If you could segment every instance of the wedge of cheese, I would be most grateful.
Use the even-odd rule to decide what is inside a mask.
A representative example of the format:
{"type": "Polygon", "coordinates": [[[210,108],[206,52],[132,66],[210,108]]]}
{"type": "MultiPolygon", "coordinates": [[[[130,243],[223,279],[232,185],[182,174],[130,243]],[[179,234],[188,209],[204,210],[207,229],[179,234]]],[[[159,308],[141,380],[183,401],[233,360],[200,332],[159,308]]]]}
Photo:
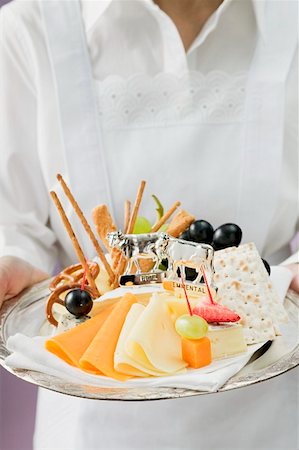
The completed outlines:
{"type": "Polygon", "coordinates": [[[145,371],[157,371],[165,374],[169,374],[184,370],[187,364],[182,360],[181,339],[175,330],[167,305],[162,301],[157,294],[153,294],[151,299],[129,334],[125,344],[125,351],[130,357],[134,361],[142,366],[145,371]]]}
{"type": "Polygon", "coordinates": [[[220,359],[237,355],[238,354],[247,351],[247,346],[245,340],[242,326],[239,324],[222,324],[220,325],[209,325],[207,336],[211,340],[212,359],[220,359]]]}
{"type": "Polygon", "coordinates": [[[124,381],[131,377],[117,372],[114,368],[114,354],[121,331],[127,315],[131,307],[137,300],[136,296],[128,292],[124,297],[117,302],[111,313],[92,341],[79,361],[80,367],[86,370],[99,371],[97,372],[121,381],[124,381]]]}
{"type": "MultiPolygon", "coordinates": [[[[187,304],[187,303],[185,298],[178,298],[173,295],[158,294],[162,301],[165,301],[168,307],[173,321],[177,321],[175,320],[182,315],[190,313],[189,312],[187,304]]],[[[200,300],[200,298],[196,297],[198,298],[190,298],[189,300],[192,308],[196,306],[200,300]]]]}
{"type": "Polygon", "coordinates": [[[113,310],[114,305],[110,305],[109,307],[103,308],[99,314],[83,323],[63,333],[57,335],[47,340],[45,344],[46,349],[60,358],[69,364],[74,366],[79,367],[79,361],[80,359],[107,318],[113,310]]]}

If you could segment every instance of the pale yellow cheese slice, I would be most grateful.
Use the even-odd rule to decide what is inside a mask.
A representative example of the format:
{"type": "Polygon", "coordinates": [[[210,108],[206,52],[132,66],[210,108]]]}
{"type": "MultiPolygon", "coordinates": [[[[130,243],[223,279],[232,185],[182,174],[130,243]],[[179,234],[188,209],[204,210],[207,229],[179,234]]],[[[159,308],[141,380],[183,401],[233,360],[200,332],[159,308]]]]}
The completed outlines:
{"type": "Polygon", "coordinates": [[[212,359],[219,359],[233,356],[247,351],[247,346],[245,340],[242,326],[239,324],[226,324],[224,325],[217,325],[213,326],[209,325],[209,329],[207,335],[211,342],[212,359]]]}
{"type": "Polygon", "coordinates": [[[153,294],[152,298],[130,332],[125,344],[125,352],[135,361],[142,365],[146,371],[154,369],[158,371],[168,374],[184,370],[187,365],[182,359],[181,344],[181,339],[175,330],[167,305],[162,301],[157,294],[153,294]]]}
{"type": "MultiPolygon", "coordinates": [[[[128,337],[132,329],[137,322],[139,318],[145,310],[145,306],[141,304],[133,304],[127,316],[120,334],[114,355],[114,368],[118,371],[129,375],[145,377],[149,375],[159,376],[164,375],[158,371],[147,361],[147,369],[139,362],[131,358],[125,351],[125,344],[128,337]],[[150,370],[149,367],[153,367],[150,370]]],[[[144,358],[139,358],[142,360],[144,358]]]]}

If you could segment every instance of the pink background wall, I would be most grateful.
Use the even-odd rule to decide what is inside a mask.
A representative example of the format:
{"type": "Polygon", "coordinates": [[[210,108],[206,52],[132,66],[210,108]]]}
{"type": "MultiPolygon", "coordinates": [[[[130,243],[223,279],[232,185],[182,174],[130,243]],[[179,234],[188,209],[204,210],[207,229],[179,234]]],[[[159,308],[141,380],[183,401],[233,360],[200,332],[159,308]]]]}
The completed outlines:
{"type": "Polygon", "coordinates": [[[37,389],[33,386],[23,381],[19,380],[0,367],[0,450],[32,450],[32,438],[34,427],[36,396],[37,389]]]}

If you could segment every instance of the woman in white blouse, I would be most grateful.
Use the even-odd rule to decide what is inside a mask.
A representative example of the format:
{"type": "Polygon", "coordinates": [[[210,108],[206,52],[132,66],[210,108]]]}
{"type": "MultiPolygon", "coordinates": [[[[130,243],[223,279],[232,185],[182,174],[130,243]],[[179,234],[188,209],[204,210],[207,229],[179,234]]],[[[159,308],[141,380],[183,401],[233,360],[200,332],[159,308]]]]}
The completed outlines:
{"type": "MultiPolygon", "coordinates": [[[[107,203],[120,224],[124,197],[133,198],[139,179],[147,179],[152,190],[168,204],[179,198],[196,217],[209,220],[215,227],[225,222],[236,222],[244,229],[244,241],[255,241],[262,255],[272,263],[280,263],[290,256],[289,244],[298,227],[297,99],[296,52],[297,41],[296,2],[285,2],[250,0],[139,0],[69,1],[16,1],[1,9],[1,82],[0,103],[2,128],[0,178],[0,303],[52,272],[58,260],[65,266],[76,259],[47,193],[52,189],[61,192],[54,175],[64,173],[86,215],[98,203],[107,203]]],[[[218,395],[155,403],[102,403],[66,397],[44,391],[39,394],[35,449],[151,448],[268,449],[296,449],[296,381],[294,372],[253,388],[218,395]]],[[[294,275],[292,287],[299,292],[297,256],[293,254],[287,262],[294,275]]],[[[92,256],[92,250],[79,229],[78,234],[88,255],[92,256]]],[[[150,215],[151,207],[145,204],[143,214],[150,215]]]]}

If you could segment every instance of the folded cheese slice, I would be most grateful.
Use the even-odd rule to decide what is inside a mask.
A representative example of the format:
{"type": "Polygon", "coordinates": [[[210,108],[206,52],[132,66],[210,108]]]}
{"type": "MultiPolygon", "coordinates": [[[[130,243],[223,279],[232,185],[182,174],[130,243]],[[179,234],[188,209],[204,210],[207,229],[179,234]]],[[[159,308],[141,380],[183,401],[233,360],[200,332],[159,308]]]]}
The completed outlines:
{"type": "Polygon", "coordinates": [[[114,357],[114,366],[117,371],[130,375],[144,377],[151,375],[156,376],[161,376],[165,374],[155,369],[151,364],[147,358],[146,361],[146,367],[143,365],[141,360],[139,361],[130,357],[125,351],[125,347],[127,339],[132,329],[135,325],[144,311],[146,306],[139,304],[135,303],[131,308],[127,316],[121,332],[119,338],[115,352],[114,357]]]}
{"type": "Polygon", "coordinates": [[[157,294],[153,294],[152,298],[142,313],[129,334],[125,343],[124,349],[131,359],[142,366],[144,371],[153,371],[153,370],[167,374],[173,373],[184,370],[187,364],[182,360],[181,339],[175,330],[167,305],[161,300],[157,294]]]}
{"type": "Polygon", "coordinates": [[[131,306],[131,308],[127,316],[120,334],[114,355],[114,366],[115,370],[124,373],[128,375],[145,377],[149,375],[143,371],[141,366],[127,355],[125,351],[125,343],[128,336],[132,328],[135,324],[146,307],[142,305],[137,303],[131,306]]]}
{"type": "Polygon", "coordinates": [[[79,362],[81,368],[88,370],[98,371],[98,372],[121,381],[124,381],[131,377],[117,372],[114,368],[114,354],[119,337],[127,315],[132,305],[137,302],[137,297],[130,293],[126,293],[123,298],[118,301],[110,314],[84,353],[79,362]]]}
{"type": "Polygon", "coordinates": [[[60,358],[69,364],[74,366],[79,367],[79,361],[82,356],[105,321],[110,314],[114,306],[115,305],[111,305],[102,309],[97,315],[83,323],[51,338],[46,341],[45,345],[46,349],[60,358]]]}

